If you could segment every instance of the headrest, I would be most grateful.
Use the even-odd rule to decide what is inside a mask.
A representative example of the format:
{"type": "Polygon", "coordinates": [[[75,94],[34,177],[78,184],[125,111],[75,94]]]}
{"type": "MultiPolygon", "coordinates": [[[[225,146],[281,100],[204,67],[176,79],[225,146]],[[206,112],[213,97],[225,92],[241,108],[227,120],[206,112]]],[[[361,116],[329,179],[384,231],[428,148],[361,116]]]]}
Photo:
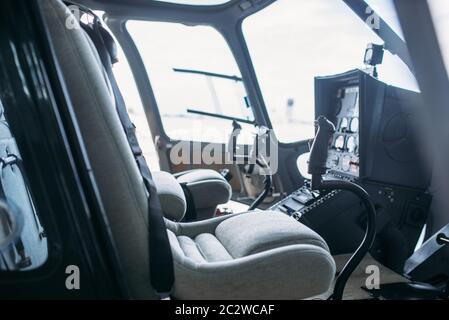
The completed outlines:
{"type": "Polygon", "coordinates": [[[68,6],[74,6],[78,8],[82,13],[88,15],[93,19],[85,19],[90,22],[85,22],[81,18],[79,22],[81,26],[92,39],[92,32],[98,32],[102,39],[105,47],[109,54],[111,60],[111,64],[115,64],[119,61],[118,57],[118,53],[117,46],[113,37],[111,34],[103,24],[101,18],[96,15],[92,10],[84,6],[70,2],[71,1],[63,1],[68,6]]]}

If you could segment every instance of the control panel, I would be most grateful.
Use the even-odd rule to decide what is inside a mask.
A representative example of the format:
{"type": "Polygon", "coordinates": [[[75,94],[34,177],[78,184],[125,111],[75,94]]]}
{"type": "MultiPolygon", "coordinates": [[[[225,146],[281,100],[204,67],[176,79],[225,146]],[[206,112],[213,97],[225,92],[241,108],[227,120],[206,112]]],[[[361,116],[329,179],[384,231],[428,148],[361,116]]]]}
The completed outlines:
{"type": "Polygon", "coordinates": [[[287,197],[274,205],[268,210],[279,211],[290,216],[299,221],[304,222],[304,218],[306,218],[307,214],[317,209],[322,205],[326,204],[329,200],[339,194],[341,192],[337,190],[329,192],[317,191],[312,191],[306,182],[306,185],[297,190],[287,197]]]}
{"type": "MultiPolygon", "coordinates": [[[[426,191],[429,175],[421,170],[416,156],[411,156],[418,148],[411,142],[413,135],[407,135],[413,128],[406,115],[412,114],[418,106],[419,96],[413,92],[387,85],[360,70],[353,70],[343,74],[315,78],[315,111],[316,117],[323,115],[335,125],[335,132],[329,142],[328,156],[326,161],[327,173],[323,176],[323,180],[348,180],[360,185],[368,192],[376,207],[378,236],[371,253],[376,259],[395,270],[400,270],[407,256],[412,253],[427,217],[431,197],[426,191]],[[395,151],[391,151],[389,141],[394,141],[395,151]],[[399,238],[402,242],[400,246],[395,246],[399,238]],[[409,128],[401,135],[401,128],[409,128]]],[[[364,210],[359,199],[348,191],[336,190],[329,192],[311,190],[308,179],[303,186],[272,206],[270,210],[286,214],[306,225],[321,235],[329,245],[332,255],[353,252],[363,238],[366,224],[364,210]]]]}
{"type": "MultiPolygon", "coordinates": [[[[326,166],[329,170],[323,179],[344,180],[356,180],[359,176],[359,164],[360,160],[359,155],[359,125],[360,105],[359,100],[360,92],[358,83],[342,85],[334,90],[332,94],[335,98],[329,106],[328,113],[331,114],[336,129],[329,146],[326,166]]],[[[303,216],[315,210],[322,205],[329,202],[329,200],[339,194],[338,190],[327,193],[324,192],[312,191],[306,181],[305,185],[269,209],[280,211],[293,217],[298,221],[302,221],[303,216]]]]}
{"type": "Polygon", "coordinates": [[[333,140],[328,152],[327,166],[330,170],[330,173],[349,175],[355,177],[359,177],[359,90],[358,86],[339,88],[337,91],[337,103],[335,107],[336,123],[336,132],[334,133],[333,140]]]}

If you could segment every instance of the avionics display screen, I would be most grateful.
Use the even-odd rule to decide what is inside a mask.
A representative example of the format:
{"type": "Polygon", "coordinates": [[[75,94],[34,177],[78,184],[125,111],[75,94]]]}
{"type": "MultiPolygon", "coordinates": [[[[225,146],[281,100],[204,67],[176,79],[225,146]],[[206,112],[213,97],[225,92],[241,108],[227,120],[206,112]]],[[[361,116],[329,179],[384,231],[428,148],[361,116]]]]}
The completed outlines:
{"type": "Polygon", "coordinates": [[[327,166],[332,171],[356,177],[359,177],[359,86],[351,86],[338,89],[337,95],[337,102],[334,108],[336,117],[336,130],[328,153],[327,166]]]}

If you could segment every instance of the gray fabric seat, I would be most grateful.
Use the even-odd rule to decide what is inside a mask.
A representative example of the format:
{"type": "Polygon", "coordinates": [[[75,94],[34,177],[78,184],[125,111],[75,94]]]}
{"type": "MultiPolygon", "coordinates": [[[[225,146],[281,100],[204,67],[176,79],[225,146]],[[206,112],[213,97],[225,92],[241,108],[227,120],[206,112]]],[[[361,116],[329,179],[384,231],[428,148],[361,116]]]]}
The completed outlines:
{"type": "Polygon", "coordinates": [[[313,231],[285,215],[273,212],[251,212],[211,219],[206,221],[191,223],[168,223],[170,240],[172,247],[175,265],[175,285],[173,296],[179,299],[303,299],[325,292],[334,278],[335,264],[323,239],[313,231]]]}
{"type": "MultiPolygon", "coordinates": [[[[193,223],[177,223],[166,220],[175,265],[175,280],[173,296],[180,299],[237,299],[295,299],[320,294],[328,289],[334,276],[335,264],[324,242],[317,234],[289,217],[268,212],[253,212],[215,218],[193,223]]],[[[81,28],[66,28],[66,19],[74,19],[67,7],[59,0],[42,1],[44,16],[73,107],[74,112],[98,188],[109,222],[120,262],[132,297],[138,299],[157,299],[151,286],[149,270],[148,209],[147,193],[115,110],[115,103],[97,52],[81,28]]]]}

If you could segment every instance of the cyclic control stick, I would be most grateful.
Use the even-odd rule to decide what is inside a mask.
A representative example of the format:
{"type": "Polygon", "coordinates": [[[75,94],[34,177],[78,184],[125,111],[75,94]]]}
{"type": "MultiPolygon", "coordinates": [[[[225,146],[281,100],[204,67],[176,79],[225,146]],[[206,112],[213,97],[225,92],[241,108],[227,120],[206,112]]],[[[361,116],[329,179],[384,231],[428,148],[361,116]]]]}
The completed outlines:
{"type": "Polygon", "coordinates": [[[316,122],[318,130],[311,148],[310,153],[308,171],[312,176],[311,185],[311,190],[319,190],[328,191],[337,189],[350,191],[359,197],[366,208],[367,222],[365,235],[360,245],[343,268],[336,280],[333,293],[330,299],[337,300],[342,299],[345,286],[350,276],[369,251],[373,243],[376,232],[376,213],[374,205],[368,193],[361,187],[353,182],[338,180],[323,180],[321,176],[327,172],[326,164],[329,146],[332,140],[335,130],[335,126],[325,116],[320,116],[316,122]]]}

